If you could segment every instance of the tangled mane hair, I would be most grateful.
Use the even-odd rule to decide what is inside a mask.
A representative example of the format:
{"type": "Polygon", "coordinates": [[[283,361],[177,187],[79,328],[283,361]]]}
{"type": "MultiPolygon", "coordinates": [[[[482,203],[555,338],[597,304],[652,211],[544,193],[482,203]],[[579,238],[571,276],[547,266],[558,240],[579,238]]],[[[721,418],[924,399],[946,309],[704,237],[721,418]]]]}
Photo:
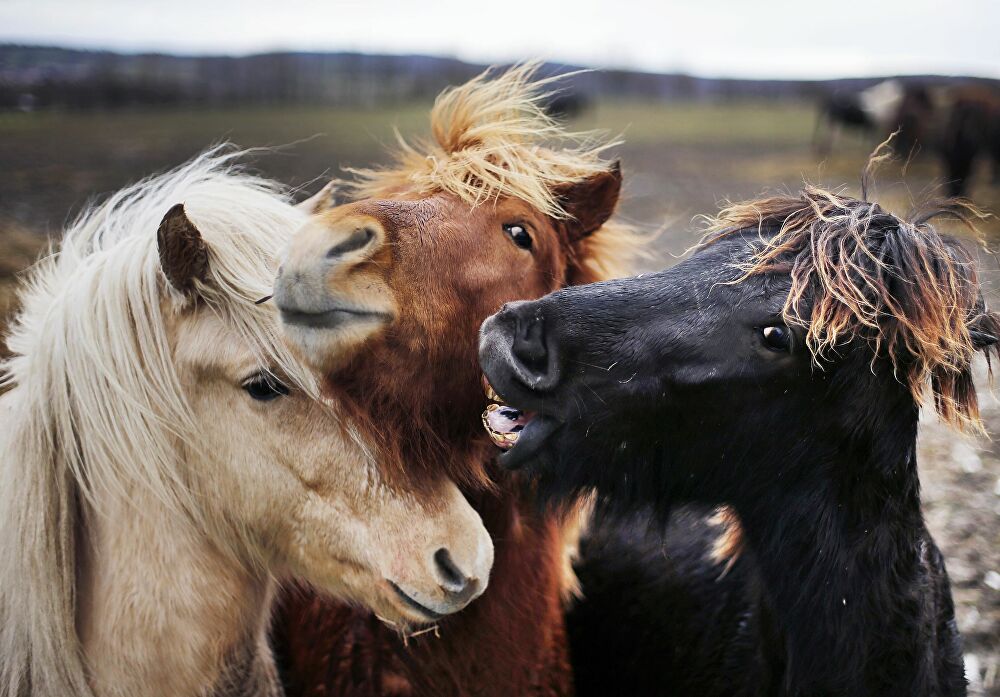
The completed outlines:
{"type": "Polygon", "coordinates": [[[970,365],[977,350],[984,350],[988,361],[1000,332],[1000,317],[986,309],[972,256],[957,239],[937,232],[930,221],[943,216],[958,220],[982,241],[974,223],[984,215],[964,201],[946,201],[903,220],[867,199],[873,170],[884,157],[879,146],[864,171],[861,198],[806,185],[797,195],[776,196],[726,207],[710,221],[702,246],[757,228],[758,236],[750,260],[737,266],[742,273],[735,283],[755,274],[789,273],[792,287],[782,309],[784,321],[806,329],[806,343],[818,367],[856,337],[868,341],[875,356],[888,358],[898,379],[905,383],[918,405],[923,403],[929,386],[937,412],[945,423],[960,430],[983,431],[970,365]]]}
{"type": "MultiPolygon", "coordinates": [[[[463,85],[446,89],[437,98],[429,116],[433,140],[422,139],[409,143],[397,132],[398,147],[392,164],[384,168],[348,170],[357,178],[346,185],[354,199],[390,197],[405,192],[428,196],[438,192],[449,192],[473,207],[508,197],[518,199],[554,219],[570,218],[560,200],[560,192],[595,175],[612,171],[618,163],[603,158],[604,153],[623,141],[594,132],[570,132],[545,112],[545,103],[557,92],[551,86],[566,75],[536,78],[541,63],[534,61],[517,65],[501,73],[492,67],[463,85]]],[[[573,281],[579,283],[625,275],[640,246],[637,234],[627,225],[611,220],[582,242],[578,259],[581,272],[573,281]]]]}
{"type": "Polygon", "coordinates": [[[22,308],[7,337],[12,356],[0,366],[0,386],[12,388],[2,399],[0,482],[0,695],[90,695],[76,628],[76,574],[78,538],[83,507],[100,511],[101,501],[129,500],[129,492],[142,488],[202,530],[243,550],[252,548],[241,539],[247,533],[207,514],[204,501],[216,493],[201,490],[197,473],[180,466],[179,442],[196,454],[201,440],[175,367],[168,326],[170,316],[189,302],[167,284],[158,257],[157,229],[168,208],[182,200],[209,246],[209,282],[197,285],[198,299],[256,351],[264,368],[276,364],[298,387],[316,395],[316,385],[283,345],[273,313],[253,303],[271,289],[275,261],[290,234],[305,218],[272,183],[246,174],[234,164],[243,154],[221,147],[209,151],[176,170],[133,185],[86,212],[67,231],[59,250],[38,263],[29,273],[19,296],[22,308]]]}

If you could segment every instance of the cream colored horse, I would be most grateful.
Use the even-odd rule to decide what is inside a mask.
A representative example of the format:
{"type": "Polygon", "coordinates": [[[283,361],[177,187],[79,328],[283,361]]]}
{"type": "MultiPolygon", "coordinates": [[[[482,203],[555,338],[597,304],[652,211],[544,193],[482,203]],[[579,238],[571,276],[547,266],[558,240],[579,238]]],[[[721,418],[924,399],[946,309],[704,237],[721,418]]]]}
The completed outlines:
{"type": "Polygon", "coordinates": [[[166,175],[126,188],[68,230],[60,251],[33,268],[21,296],[23,307],[7,341],[14,356],[4,367],[3,382],[12,389],[0,400],[0,690],[3,697],[102,695],[275,695],[281,693],[265,637],[275,579],[295,575],[336,596],[369,606],[387,621],[403,627],[459,610],[484,590],[492,562],[492,544],[477,514],[450,483],[417,493],[401,473],[383,470],[281,344],[274,309],[252,302],[270,291],[274,258],[305,217],[270,184],[233,169],[233,157],[215,150],[166,175]]]}

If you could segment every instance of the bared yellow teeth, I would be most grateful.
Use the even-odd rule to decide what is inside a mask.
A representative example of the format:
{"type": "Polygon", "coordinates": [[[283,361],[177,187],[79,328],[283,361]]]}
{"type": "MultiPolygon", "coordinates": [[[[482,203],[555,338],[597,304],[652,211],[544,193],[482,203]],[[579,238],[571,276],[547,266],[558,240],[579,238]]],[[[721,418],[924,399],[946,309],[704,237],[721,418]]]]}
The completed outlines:
{"type": "Polygon", "coordinates": [[[503,408],[500,404],[493,403],[488,405],[482,415],[482,423],[489,436],[495,445],[505,450],[511,448],[518,440],[520,432],[502,432],[495,430],[492,426],[490,417],[492,413],[503,408]]]}
{"type": "Polygon", "coordinates": [[[496,392],[484,375],[482,378],[482,382],[485,394],[488,399],[499,404],[505,404],[505,402],[496,392]]]}

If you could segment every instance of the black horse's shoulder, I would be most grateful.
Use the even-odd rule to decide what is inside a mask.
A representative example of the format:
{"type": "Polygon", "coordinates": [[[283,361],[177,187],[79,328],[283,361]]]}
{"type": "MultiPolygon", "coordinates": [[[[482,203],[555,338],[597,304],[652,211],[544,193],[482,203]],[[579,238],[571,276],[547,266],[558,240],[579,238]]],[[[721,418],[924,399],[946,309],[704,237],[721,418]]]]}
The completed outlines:
{"type": "Polygon", "coordinates": [[[577,691],[581,697],[612,694],[696,696],[701,697],[765,694],[764,687],[770,683],[774,661],[761,656],[761,624],[756,602],[757,582],[751,561],[740,556],[732,560],[715,560],[712,552],[721,532],[709,508],[684,505],[675,510],[666,526],[658,522],[658,517],[645,511],[633,514],[606,513],[598,517],[583,540],[576,568],[584,595],[568,612],[568,625],[577,691]]]}

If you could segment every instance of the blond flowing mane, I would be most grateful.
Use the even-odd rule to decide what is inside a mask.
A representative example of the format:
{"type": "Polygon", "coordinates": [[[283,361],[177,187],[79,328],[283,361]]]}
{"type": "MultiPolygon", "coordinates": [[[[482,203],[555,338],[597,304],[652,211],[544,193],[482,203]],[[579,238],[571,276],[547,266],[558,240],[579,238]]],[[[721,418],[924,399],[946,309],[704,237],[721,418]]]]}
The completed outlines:
{"type": "Polygon", "coordinates": [[[304,218],[273,184],[241,172],[235,163],[241,154],[217,147],[174,171],[131,186],[83,215],[66,233],[60,249],[30,270],[19,298],[22,308],[7,338],[12,357],[2,365],[2,384],[12,389],[0,400],[3,448],[0,466],[0,695],[90,695],[76,630],[75,568],[80,509],[143,488],[198,526],[221,525],[199,517],[197,478],[179,466],[178,442],[197,451],[199,439],[175,369],[166,325],[186,300],[168,288],[159,266],[156,232],[163,215],[174,204],[182,201],[210,247],[211,277],[199,293],[202,302],[259,353],[262,367],[277,365],[301,388],[313,392],[314,386],[282,344],[274,318],[252,302],[270,291],[275,260],[288,239],[274,230],[294,231],[304,218]]]}
{"type": "MultiPolygon", "coordinates": [[[[613,168],[615,163],[604,158],[605,152],[623,141],[593,132],[570,132],[545,112],[544,105],[554,93],[554,84],[565,76],[535,78],[541,64],[529,61],[498,74],[492,67],[465,84],[445,90],[437,97],[429,118],[433,140],[418,140],[411,144],[397,134],[399,146],[392,164],[384,168],[350,170],[357,180],[347,185],[354,198],[383,198],[404,193],[431,195],[437,192],[450,192],[472,207],[507,197],[519,199],[554,219],[568,217],[559,200],[558,190],[613,168]]],[[[608,222],[583,245],[589,274],[582,282],[625,274],[629,262],[640,242],[629,227],[619,222],[608,222]]]]}
{"type": "Polygon", "coordinates": [[[728,206],[710,221],[704,245],[756,228],[755,250],[748,262],[739,264],[740,281],[753,274],[789,273],[792,285],[782,311],[786,322],[806,328],[806,343],[817,363],[834,356],[841,346],[858,337],[871,343],[875,355],[887,358],[918,404],[922,404],[929,388],[938,413],[945,422],[960,429],[982,430],[970,364],[976,351],[991,347],[977,344],[976,333],[1000,337],[998,317],[985,309],[973,259],[958,241],[937,231],[929,221],[943,214],[960,220],[973,230],[978,211],[965,204],[949,202],[905,221],[867,200],[867,171],[861,199],[808,185],[796,195],[779,196],[728,206]]]}

